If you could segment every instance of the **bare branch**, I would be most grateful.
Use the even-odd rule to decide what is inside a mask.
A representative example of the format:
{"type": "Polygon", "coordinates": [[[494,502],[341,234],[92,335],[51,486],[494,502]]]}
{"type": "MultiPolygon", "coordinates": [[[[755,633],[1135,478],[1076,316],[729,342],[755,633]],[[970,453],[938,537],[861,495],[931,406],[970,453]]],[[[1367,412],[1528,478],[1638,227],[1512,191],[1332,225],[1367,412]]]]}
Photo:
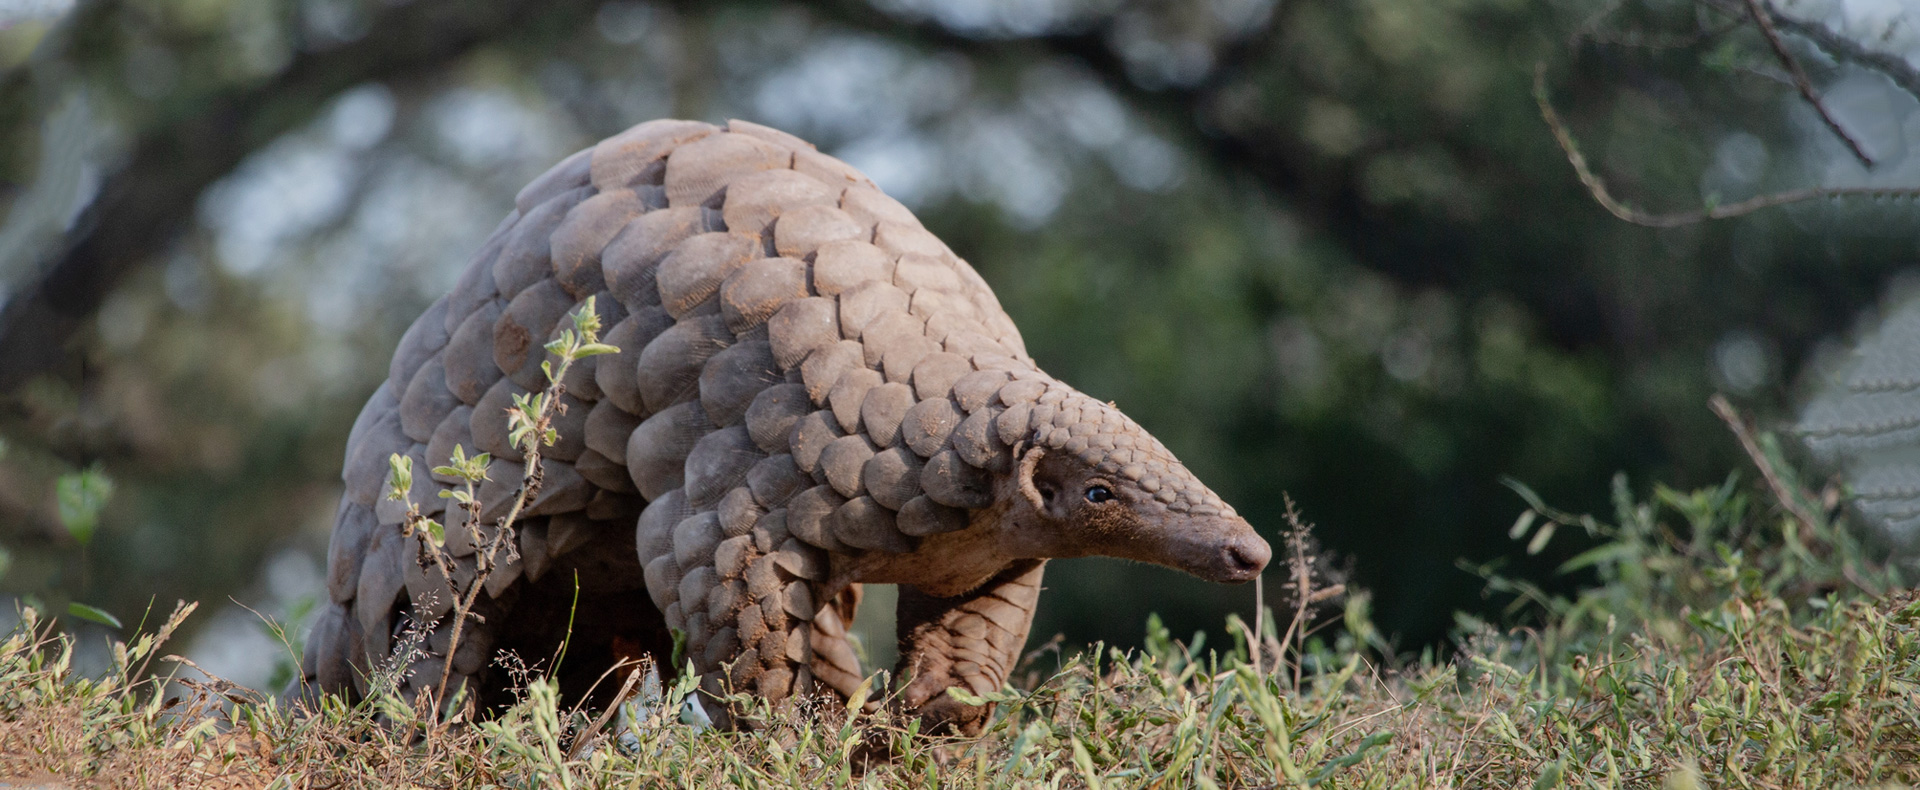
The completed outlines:
{"type": "MultiPolygon", "coordinates": [[[[1819,22],[1798,19],[1787,14],[1775,14],[1770,17],[1777,28],[1805,38],[1825,52],[1839,60],[1849,61],[1885,74],[1901,89],[1920,100],[1920,70],[1898,55],[1868,49],[1853,39],[1840,35],[1819,22]]],[[[1703,0],[1710,6],[1726,13],[1739,15],[1739,7],[1734,0],[1703,0]]]]}
{"type": "Polygon", "coordinates": [[[1542,116],[1581,182],[1601,206],[1621,220],[1648,227],[1668,228],[1742,216],[1767,208],[1824,197],[1920,197],[1920,187],[1816,187],[1773,193],[1726,205],[1716,205],[1693,211],[1655,214],[1640,211],[1612,197],[1604,182],[1591,169],[1568,128],[1552,105],[1547,94],[1545,75],[1546,64],[1542,62],[1536,66],[1535,94],[1542,116]]]}
{"type": "Polygon", "coordinates": [[[1820,522],[1802,503],[1812,498],[1803,492],[1795,490],[1778,472],[1759,445],[1746,421],[1723,395],[1717,393],[1709,398],[1709,407],[1732,431],[1746,453],[1758,469],[1780,505],[1798,520],[1812,534],[1820,522]]]}
{"type": "MultiPolygon", "coordinates": [[[[1751,426],[1722,394],[1716,393],[1708,399],[1711,410],[1725,422],[1761,474],[1779,505],[1801,524],[1807,535],[1819,535],[1826,520],[1807,508],[1806,503],[1822,501],[1782,475],[1755,437],[1751,426]]],[[[1843,561],[1841,565],[1841,574],[1851,583],[1872,597],[1886,594],[1880,585],[1860,575],[1851,564],[1843,561]]]]}
{"type": "Polygon", "coordinates": [[[1763,6],[1761,0],[1745,0],[1748,11],[1778,58],[1788,71],[1796,88],[1834,134],[1843,140],[1858,160],[1865,166],[1871,168],[1875,163],[1856,140],[1842,127],[1825,106],[1798,60],[1791,54],[1774,25],[1770,15],[1763,6]]]}

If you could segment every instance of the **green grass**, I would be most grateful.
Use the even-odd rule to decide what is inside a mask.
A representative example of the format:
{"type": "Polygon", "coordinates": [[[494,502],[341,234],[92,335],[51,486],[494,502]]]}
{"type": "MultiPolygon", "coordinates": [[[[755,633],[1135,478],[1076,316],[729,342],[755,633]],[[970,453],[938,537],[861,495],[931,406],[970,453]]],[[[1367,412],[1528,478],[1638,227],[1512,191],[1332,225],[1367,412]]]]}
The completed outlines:
{"type": "Polygon", "coordinates": [[[1500,626],[1464,617],[1452,658],[1392,656],[1366,621],[1366,595],[1349,595],[1339,627],[1304,636],[1315,625],[1303,617],[1283,631],[1263,622],[1256,652],[1247,625],[1232,619],[1217,650],[1175,640],[1155,623],[1138,652],[1095,648],[1070,657],[1037,650],[979,739],[929,738],[887,713],[851,716],[839,702],[756,711],[768,724],[758,733],[721,733],[680,723],[684,688],[650,689],[628,719],[559,708],[547,683],[533,679],[518,706],[489,721],[433,722],[406,701],[387,695],[350,709],[335,702],[311,716],[288,716],[258,693],[214,683],[165,686],[151,674],[166,638],[188,611],[117,651],[115,668],[101,678],[80,677],[71,669],[72,644],[52,623],[31,618],[0,647],[0,775],[76,786],[183,787],[989,787],[1662,788],[1894,786],[1920,782],[1920,598],[1899,590],[1897,575],[1797,483],[1765,436],[1753,444],[1766,486],[1725,485],[1691,493],[1659,488],[1639,502],[1618,479],[1612,519],[1561,513],[1516,486],[1531,506],[1513,528],[1517,550],[1540,551],[1566,531],[1589,534],[1594,546],[1564,568],[1592,582],[1577,595],[1554,596],[1481,567],[1492,591],[1515,602],[1500,626]]]}

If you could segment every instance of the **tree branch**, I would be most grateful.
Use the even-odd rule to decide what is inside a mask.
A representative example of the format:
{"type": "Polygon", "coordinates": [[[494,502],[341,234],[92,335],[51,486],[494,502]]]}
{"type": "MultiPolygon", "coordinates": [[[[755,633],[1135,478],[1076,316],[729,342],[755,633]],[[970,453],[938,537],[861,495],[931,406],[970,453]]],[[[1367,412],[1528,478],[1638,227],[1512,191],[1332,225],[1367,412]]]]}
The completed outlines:
{"type": "Polygon", "coordinates": [[[1787,48],[1761,0],[1745,0],[1749,13],[1776,55],[1791,76],[1794,85],[1803,97],[1835,135],[1845,142],[1852,153],[1864,166],[1871,168],[1875,163],[1861,146],[1839,123],[1831,114],[1820,98],[1802,66],[1787,48]]]}
{"type": "Polygon", "coordinates": [[[191,222],[198,195],[260,147],[309,121],[331,96],[355,85],[435,69],[489,40],[515,30],[571,28],[595,7],[585,0],[513,0],[490,4],[442,0],[423,0],[383,11],[360,40],[332,50],[301,53],[278,76],[244,90],[199,98],[196,106],[169,116],[170,120],[140,133],[124,166],[103,184],[95,200],[35,281],[26,284],[0,308],[0,392],[12,391],[33,376],[63,363],[70,338],[124,276],[165,248],[191,222]]]}
{"type": "MultiPolygon", "coordinates": [[[[1855,63],[1885,74],[1901,89],[1920,100],[1920,71],[1899,55],[1871,50],[1854,40],[1838,34],[1823,24],[1775,12],[1769,16],[1778,29],[1803,37],[1834,58],[1855,63]]],[[[1735,0],[1703,0],[1707,5],[1725,13],[1738,16],[1744,13],[1735,0]]]]}
{"type": "Polygon", "coordinates": [[[1883,187],[1822,187],[1793,190],[1760,196],[1732,204],[1711,206],[1695,211],[1655,214],[1639,211],[1613,197],[1602,180],[1592,171],[1568,128],[1550,102],[1545,81],[1546,63],[1536,65],[1534,91],[1542,116],[1581,182],[1601,206],[1623,221],[1654,228],[1669,228],[1746,215],[1767,208],[1823,197],[1859,196],[1864,197],[1920,197],[1920,187],[1895,188],[1883,187]]]}

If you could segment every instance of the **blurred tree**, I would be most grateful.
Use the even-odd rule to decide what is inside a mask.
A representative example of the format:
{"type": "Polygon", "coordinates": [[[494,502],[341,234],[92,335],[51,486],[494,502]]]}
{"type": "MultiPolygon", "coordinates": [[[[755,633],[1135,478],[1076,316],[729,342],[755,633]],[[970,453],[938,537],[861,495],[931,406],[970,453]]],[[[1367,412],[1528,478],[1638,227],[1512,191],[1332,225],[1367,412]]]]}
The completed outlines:
{"type": "MultiPolygon", "coordinates": [[[[0,540],[16,551],[5,587],[21,592],[59,580],[52,477],[99,462],[121,485],[101,524],[86,600],[130,610],[152,594],[207,599],[259,586],[263,556],[292,549],[319,558],[344,434],[404,325],[446,286],[524,181],[573,150],[648,117],[747,118],[792,130],[868,171],[984,273],[1050,372],[1129,409],[1260,526],[1274,528],[1288,490],[1376,593],[1382,623],[1410,644],[1434,639],[1480,587],[1453,562],[1508,554],[1504,529],[1521,506],[1496,480],[1508,473],[1574,509],[1600,505],[1613,470],[1685,486],[1718,481],[1739,455],[1703,404],[1718,389],[1765,415],[1783,415],[1822,351],[1916,254],[1911,202],[1812,202],[1720,223],[1654,231],[1615,220],[1591,199],[1540,118],[1531,83],[1542,61],[1565,125],[1614,194],[1659,206],[1726,204],[1783,188],[1920,184],[1912,27],[1893,2],[1766,3],[1783,39],[1832,116],[1876,162],[1868,169],[1812,110],[1744,1],[1210,0],[1203,2],[908,0],[720,3],[304,0],[99,1],[0,28],[0,177],[9,217],[0,230],[0,431],[15,451],[0,463],[0,540]]],[[[1148,610],[1180,629],[1211,626],[1252,593],[1200,585],[1151,569],[1087,560],[1061,564],[1037,630],[1131,643],[1148,610]]],[[[1543,576],[1564,555],[1536,557],[1514,572],[1543,576]]]]}

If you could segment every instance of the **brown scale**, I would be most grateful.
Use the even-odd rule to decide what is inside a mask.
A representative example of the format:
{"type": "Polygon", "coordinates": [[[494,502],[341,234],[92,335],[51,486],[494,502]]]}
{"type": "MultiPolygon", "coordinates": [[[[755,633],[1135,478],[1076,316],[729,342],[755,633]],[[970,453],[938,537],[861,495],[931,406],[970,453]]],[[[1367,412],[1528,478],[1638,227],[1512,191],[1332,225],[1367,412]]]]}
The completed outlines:
{"type": "Polygon", "coordinates": [[[780,216],[773,228],[774,248],[779,255],[794,257],[803,257],[817,252],[825,246],[839,242],[865,240],[867,229],[850,215],[838,208],[830,205],[811,205],[794,210],[780,216]]]}
{"type": "Polygon", "coordinates": [[[329,604],[317,621],[300,674],[311,690],[359,696],[410,630],[425,634],[402,688],[434,689],[443,670],[488,706],[504,701],[505,679],[490,658],[499,650],[537,661],[567,638],[562,694],[577,698],[614,659],[645,654],[665,662],[678,629],[703,689],[749,691],[776,700],[801,693],[849,693],[865,675],[846,637],[864,582],[901,584],[902,667],[913,679],[903,699],[935,725],[967,730],[985,715],[941,693],[952,685],[984,694],[1002,684],[1025,639],[1046,557],[1107,554],[1169,565],[1208,577],[1241,581],[1265,562],[1266,546],[1162,446],[1121,413],[1039,372],[988,285],[909,212],[854,169],[786,133],[745,122],[651,121],[569,157],[525,187],[454,287],[404,334],[383,381],[353,425],[343,466],[345,489],[328,558],[329,604]],[[544,349],[589,296],[617,353],[580,361],[565,379],[557,445],[543,449],[542,484],[515,527],[512,556],[499,556],[460,645],[452,645],[452,603],[479,582],[479,554],[518,493],[524,454],[509,442],[506,410],[515,397],[544,388],[544,349]],[[494,455],[479,494],[480,534],[456,526],[447,543],[450,579],[400,530],[405,508],[382,497],[391,453],[415,459],[414,502],[458,525],[467,514],[435,496],[457,480],[428,473],[457,446],[494,455]],[[1088,505],[1099,486],[1124,509],[1088,505]]]}

